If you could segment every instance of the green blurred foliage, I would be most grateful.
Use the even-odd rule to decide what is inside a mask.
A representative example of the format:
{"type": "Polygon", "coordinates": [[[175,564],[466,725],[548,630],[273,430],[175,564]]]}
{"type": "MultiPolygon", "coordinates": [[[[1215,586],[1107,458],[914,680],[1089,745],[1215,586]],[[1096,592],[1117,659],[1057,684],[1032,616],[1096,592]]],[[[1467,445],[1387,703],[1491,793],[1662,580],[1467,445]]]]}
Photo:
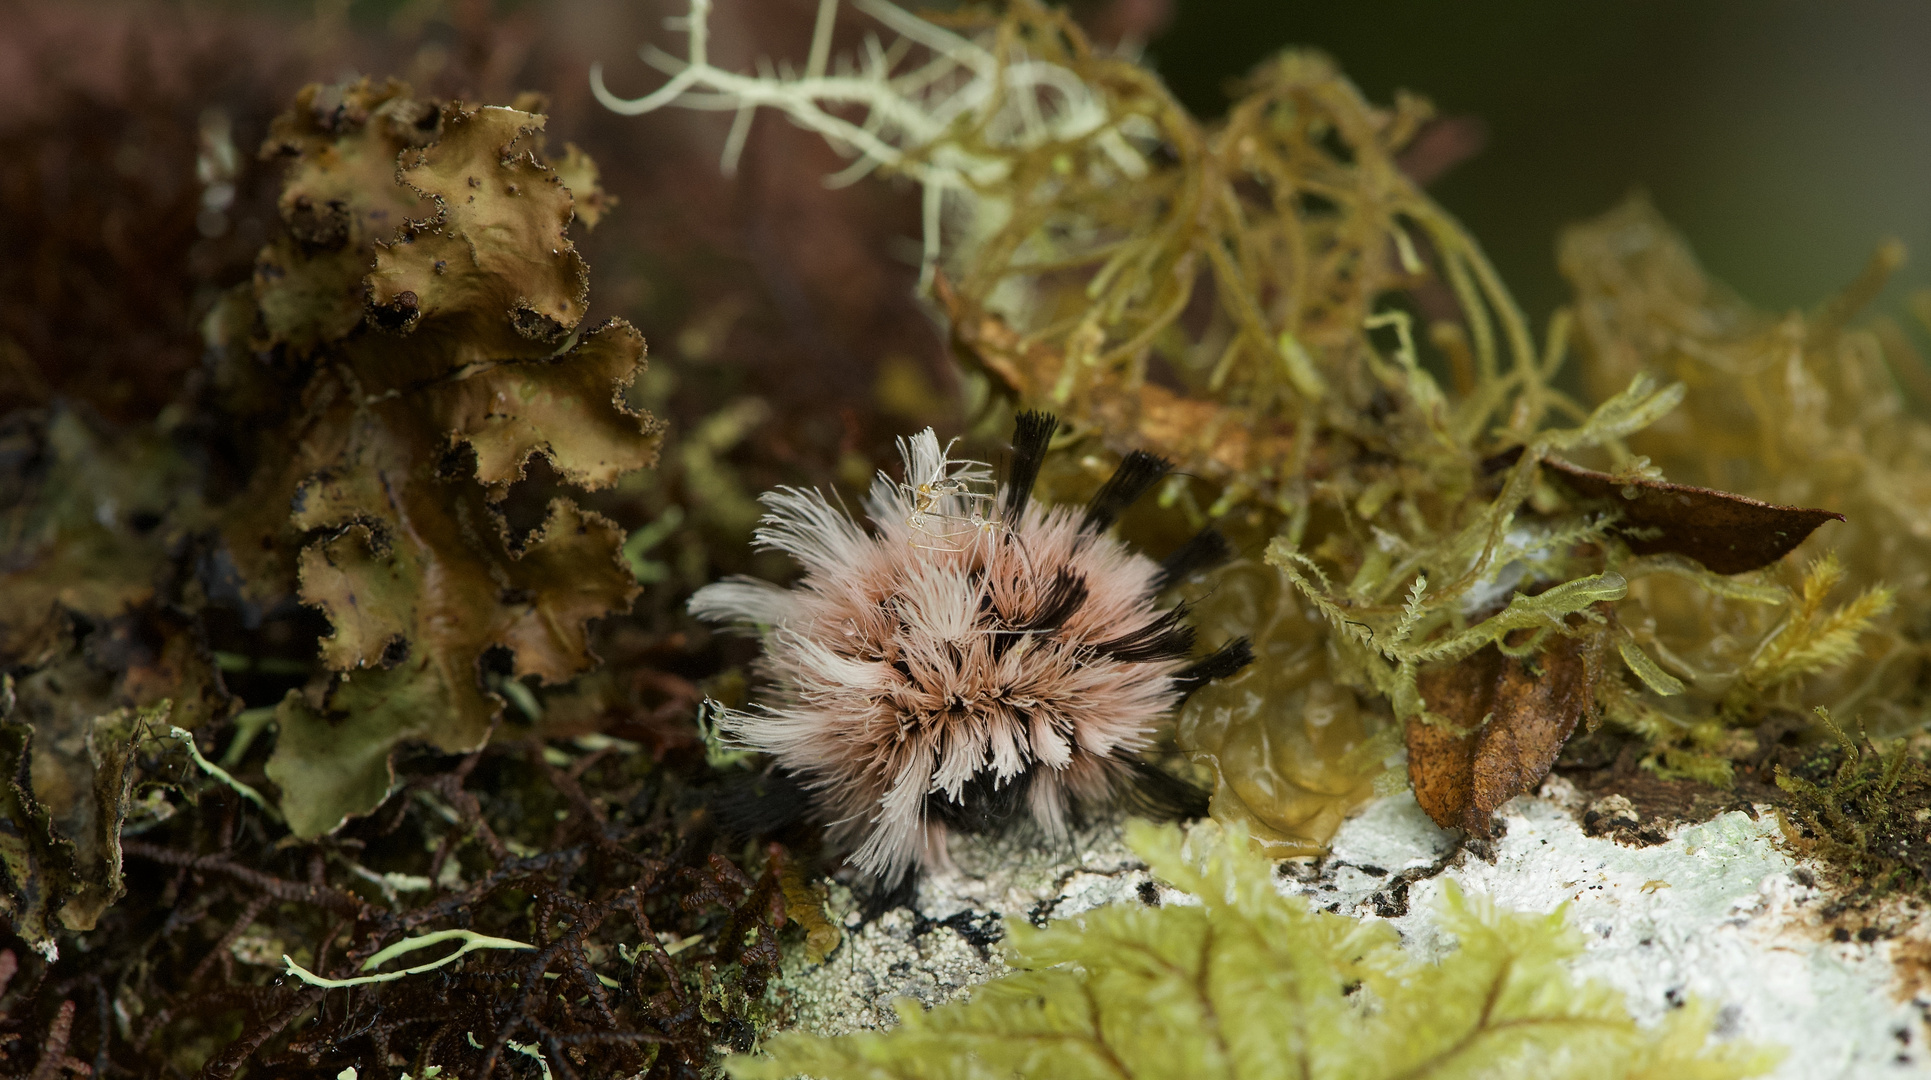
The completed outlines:
{"type": "MultiPolygon", "coordinates": [[[[1880,238],[1898,235],[1916,252],[1931,252],[1931,83],[1924,78],[1924,42],[1931,39],[1931,10],[1908,0],[1864,0],[1836,5],[1718,0],[1660,4],[1628,0],[1576,5],[1504,0],[1475,7],[1405,0],[1337,4],[1264,0],[1177,0],[1173,22],[1149,47],[1150,60],[1190,109],[1209,117],[1227,108],[1226,84],[1285,43],[1305,43],[1334,55],[1370,97],[1384,99],[1403,88],[1427,94],[1446,115],[1477,118],[1487,133],[1481,152],[1432,184],[1432,191],[1481,241],[1532,317],[1545,319],[1567,295],[1551,254],[1557,231],[1643,188],[1718,274],[1758,304],[1776,309],[1810,304],[1848,279],[1880,238]]],[[[1903,273],[1887,299],[1931,283],[1931,261],[1903,273]]]]}

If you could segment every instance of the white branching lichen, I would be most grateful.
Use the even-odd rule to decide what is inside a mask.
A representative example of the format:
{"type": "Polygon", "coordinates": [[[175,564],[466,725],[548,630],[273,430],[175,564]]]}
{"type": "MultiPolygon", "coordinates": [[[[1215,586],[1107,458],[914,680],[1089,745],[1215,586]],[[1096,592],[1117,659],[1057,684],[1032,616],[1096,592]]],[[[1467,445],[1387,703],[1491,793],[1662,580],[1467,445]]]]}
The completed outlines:
{"type": "Polygon", "coordinates": [[[592,65],[591,90],[603,105],[623,115],[638,115],[669,106],[735,113],[721,158],[724,173],[734,174],[757,110],[768,107],[822,136],[852,163],[826,180],[829,187],[847,186],[882,168],[907,176],[923,187],[924,255],[920,288],[929,286],[939,265],[942,232],[948,210],[960,235],[980,235],[997,227],[1011,210],[987,190],[1008,178],[1016,154],[1053,143],[1092,140],[1122,177],[1139,177],[1149,170],[1145,152],[1157,138],[1156,127],[1142,116],[1115,117],[1099,91],[1063,65],[1030,58],[1011,42],[963,36],[880,0],[852,0],[852,5],[895,36],[889,45],[868,30],[861,53],[833,58],[830,47],[840,0],[822,0],[804,72],[760,62],[757,75],[714,67],[709,55],[710,0],[691,0],[688,16],[666,24],[689,35],[687,55],[680,59],[650,44],[640,50],[641,59],[671,77],[663,86],[640,98],[622,99],[607,87],[601,65],[592,65]]]}

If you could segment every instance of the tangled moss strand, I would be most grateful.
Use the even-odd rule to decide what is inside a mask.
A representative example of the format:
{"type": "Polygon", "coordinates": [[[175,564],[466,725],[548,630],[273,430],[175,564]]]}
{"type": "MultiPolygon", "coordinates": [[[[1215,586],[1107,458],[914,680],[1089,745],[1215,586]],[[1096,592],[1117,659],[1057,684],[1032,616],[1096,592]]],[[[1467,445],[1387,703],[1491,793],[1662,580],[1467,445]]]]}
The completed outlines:
{"type": "Polygon", "coordinates": [[[1880,748],[1862,734],[1853,739],[1822,713],[1836,743],[1819,746],[1793,766],[1776,766],[1775,783],[1790,799],[1779,811],[1785,834],[1796,849],[1815,856],[1841,871],[1854,897],[1871,901],[1896,893],[1931,899],[1931,765],[1927,765],[1926,747],[1919,741],[1899,738],[1880,748]]]}

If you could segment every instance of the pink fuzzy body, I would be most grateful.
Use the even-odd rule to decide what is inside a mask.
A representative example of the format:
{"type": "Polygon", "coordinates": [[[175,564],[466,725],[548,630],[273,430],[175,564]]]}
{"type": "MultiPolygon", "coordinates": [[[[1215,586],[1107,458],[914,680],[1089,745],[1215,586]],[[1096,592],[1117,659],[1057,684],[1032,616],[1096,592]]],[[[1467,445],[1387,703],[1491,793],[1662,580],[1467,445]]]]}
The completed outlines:
{"type": "Polygon", "coordinates": [[[1173,678],[1185,661],[1132,648],[1175,624],[1153,601],[1161,567],[1102,532],[1083,531],[1077,510],[1035,506],[1012,523],[987,519],[1005,499],[991,495],[984,465],[949,461],[930,429],[901,444],[908,482],[899,485],[880,474],[866,503],[875,528],[869,533],[816,491],[782,489],[768,494],[759,543],[797,558],[806,573],[790,590],[742,577],[708,586],[694,595],[689,609],[702,618],[753,625],[763,633],[762,672],[774,686],[774,700],[756,711],[728,714],[724,731],[736,745],[768,754],[811,788],[836,840],[857,846],[851,861],[869,874],[895,881],[911,866],[944,862],[947,826],[930,812],[934,799],[962,805],[971,783],[982,793],[1024,781],[1024,809],[1049,836],[1063,836],[1073,805],[1104,800],[1180,695],[1173,678]]]}

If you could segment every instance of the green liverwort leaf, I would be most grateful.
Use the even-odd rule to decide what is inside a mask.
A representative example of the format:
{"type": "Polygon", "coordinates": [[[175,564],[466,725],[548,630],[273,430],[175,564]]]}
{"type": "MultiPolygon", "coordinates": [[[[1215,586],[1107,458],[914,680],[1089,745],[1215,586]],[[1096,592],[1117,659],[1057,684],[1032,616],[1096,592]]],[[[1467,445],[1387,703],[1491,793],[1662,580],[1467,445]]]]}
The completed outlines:
{"type": "Polygon", "coordinates": [[[286,231],[269,242],[258,255],[253,283],[259,317],[252,328],[263,347],[278,346],[302,356],[350,335],[364,318],[364,279],[374,265],[373,243],[393,236],[407,221],[427,217],[432,206],[420,193],[393,181],[399,154],[437,138],[436,106],[412,99],[409,87],[391,79],[379,85],[363,79],[334,86],[310,85],[297,94],[294,106],[273,121],[262,156],[285,161],[288,170],[278,207],[286,231]]]}
{"type": "MultiPolygon", "coordinates": [[[[594,667],[589,624],[630,606],[641,586],[622,553],[624,529],[558,493],[537,529],[517,535],[499,507],[534,456],[544,457],[560,484],[594,492],[656,462],[661,426],[625,401],[646,357],[643,336],[618,319],[583,329],[588,270],[567,235],[578,197],[544,158],[542,116],[517,109],[417,101],[401,83],[308,87],[274,126],[267,152],[288,162],[281,212],[287,235],[264,250],[256,279],[208,324],[232,401],[251,402],[248,376],[283,380],[254,396],[280,405],[258,410],[273,431],[246,491],[219,509],[221,584],[263,611],[294,598],[326,614],[331,627],[319,657],[327,671],[276,707],[278,742],[265,772],[280,789],[279,807],[298,836],[320,835],[379,804],[393,782],[392,752],[409,740],[459,754],[482,746],[504,702],[481,681],[485,655],[502,655],[512,678],[559,685],[594,667]],[[305,360],[275,366],[233,355],[244,339],[249,350],[305,360]]],[[[587,157],[573,151],[569,167],[597,214],[607,206],[587,157]]]]}
{"type": "Polygon", "coordinates": [[[802,1074],[826,1080],[1049,1078],[1056,1080],[1254,1080],[1284,1078],[1359,1080],[1496,1077],[1581,1078],[1728,1078],[1758,1075],[1778,1060],[1775,1050],[1709,1040],[1711,1009],[1692,1003],[1652,1029],[1636,1025],[1616,992],[1598,983],[1574,981],[1565,966],[1582,945],[1561,911],[1545,915],[1510,914],[1448,887],[1438,917],[1460,946],[1435,963],[1405,953],[1391,925],[1318,912],[1276,891],[1271,863],[1254,852],[1242,832],[1198,831],[1185,843],[1177,829],[1134,825],[1130,841],[1160,877],[1203,900],[1201,906],[1112,905],[1040,930],[1015,920],[1006,947],[1015,973],[977,988],[969,1000],[926,1011],[902,1002],[897,1030],[826,1038],[791,1032],[774,1038],[762,1056],[733,1056],[725,1065],[735,1080],[778,1080],[802,1074]]]}

